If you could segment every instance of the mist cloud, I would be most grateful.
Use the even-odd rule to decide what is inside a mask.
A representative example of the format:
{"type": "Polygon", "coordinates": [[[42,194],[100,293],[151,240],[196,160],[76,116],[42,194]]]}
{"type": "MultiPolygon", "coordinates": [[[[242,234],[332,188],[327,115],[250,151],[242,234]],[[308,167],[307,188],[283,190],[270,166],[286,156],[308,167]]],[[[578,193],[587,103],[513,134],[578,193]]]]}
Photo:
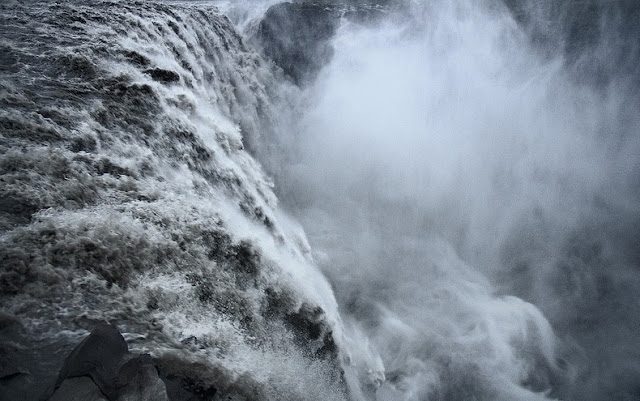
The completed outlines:
{"type": "Polygon", "coordinates": [[[598,399],[633,395],[638,377],[637,314],[640,310],[633,288],[640,284],[638,269],[638,149],[637,98],[629,88],[629,71],[607,64],[605,50],[612,54],[620,34],[606,30],[608,19],[602,19],[595,38],[571,46],[571,30],[554,24],[541,31],[539,17],[553,9],[527,7],[516,13],[504,6],[459,1],[412,4],[414,17],[369,28],[344,21],[334,40],[335,57],[303,95],[299,125],[287,130],[294,139],[286,151],[289,162],[276,180],[284,203],[293,210],[306,229],[318,261],[334,285],[345,318],[370,338],[385,366],[387,380],[378,391],[377,399],[545,399],[598,399]],[[547,35],[544,42],[532,36],[536,30],[547,35]],[[603,68],[583,68],[587,59],[603,68]]]}

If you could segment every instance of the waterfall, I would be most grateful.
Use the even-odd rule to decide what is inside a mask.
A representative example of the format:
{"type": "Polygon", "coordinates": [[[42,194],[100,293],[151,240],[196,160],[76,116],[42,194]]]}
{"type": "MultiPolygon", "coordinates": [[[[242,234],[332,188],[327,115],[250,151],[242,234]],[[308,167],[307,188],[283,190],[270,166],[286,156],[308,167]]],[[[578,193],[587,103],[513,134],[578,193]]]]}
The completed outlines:
{"type": "Polygon", "coordinates": [[[46,399],[80,385],[98,389],[101,399],[154,399],[126,396],[122,379],[134,361],[148,367],[166,400],[443,400],[636,400],[640,393],[639,313],[640,133],[638,6],[631,2],[567,2],[511,0],[355,1],[69,1],[11,0],[0,5],[0,399],[46,399]],[[120,357],[112,383],[101,383],[106,367],[69,368],[82,349],[105,333],[121,335],[128,348],[120,357]]]}

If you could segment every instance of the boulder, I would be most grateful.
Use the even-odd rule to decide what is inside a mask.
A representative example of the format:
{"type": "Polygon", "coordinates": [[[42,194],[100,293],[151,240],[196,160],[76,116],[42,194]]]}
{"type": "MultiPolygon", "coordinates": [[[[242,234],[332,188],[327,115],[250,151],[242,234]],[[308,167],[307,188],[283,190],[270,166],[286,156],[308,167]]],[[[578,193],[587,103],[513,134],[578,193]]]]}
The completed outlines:
{"type": "Polygon", "coordinates": [[[120,369],[118,375],[114,383],[117,389],[118,395],[118,401],[167,401],[169,400],[164,382],[159,378],[158,371],[150,355],[144,354],[135,357],[127,361],[120,369]]]}
{"type": "Polygon", "coordinates": [[[100,325],[72,351],[65,361],[59,374],[52,395],[48,400],[89,400],[128,401],[168,401],[166,387],[158,375],[158,371],[150,355],[146,354],[140,355],[130,353],[126,342],[116,327],[112,325],[100,325]]]}
{"type": "Polygon", "coordinates": [[[166,386],[169,400],[174,401],[211,401],[216,395],[221,396],[216,387],[220,384],[217,376],[213,375],[209,368],[196,362],[190,362],[170,354],[167,354],[155,360],[155,364],[159,372],[161,378],[166,386]]]}
{"type": "MultiPolygon", "coordinates": [[[[155,359],[148,354],[137,354],[129,352],[126,342],[116,327],[112,325],[100,325],[92,331],[90,335],[74,348],[65,361],[60,371],[54,387],[42,398],[51,401],[74,400],[93,401],[207,401],[221,395],[217,390],[217,376],[207,371],[207,367],[182,361],[167,356],[155,359]]],[[[7,381],[22,373],[7,370],[8,374],[7,381]]]]}
{"type": "Polygon", "coordinates": [[[0,400],[13,400],[34,398],[37,393],[37,386],[38,378],[33,375],[29,366],[24,360],[25,346],[21,341],[24,336],[23,326],[17,316],[0,311],[0,400]]]}
{"type": "Polygon", "coordinates": [[[61,370],[55,385],[56,389],[61,386],[65,379],[74,377],[89,376],[106,396],[110,399],[115,398],[114,382],[118,375],[120,367],[129,352],[126,342],[115,326],[111,325],[100,325],[70,353],[61,370]]]}
{"type": "Polygon", "coordinates": [[[72,378],[64,380],[49,400],[50,401],[106,401],[108,400],[90,377],[85,376],[83,377],[72,378]]]}

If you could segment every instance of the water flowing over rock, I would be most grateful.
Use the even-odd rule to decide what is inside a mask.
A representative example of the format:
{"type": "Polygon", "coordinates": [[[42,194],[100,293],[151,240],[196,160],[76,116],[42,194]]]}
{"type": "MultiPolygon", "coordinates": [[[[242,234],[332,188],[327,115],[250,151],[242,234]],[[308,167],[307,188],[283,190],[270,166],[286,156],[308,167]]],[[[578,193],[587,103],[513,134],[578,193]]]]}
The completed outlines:
{"type": "Polygon", "coordinates": [[[69,0],[7,0],[0,3],[0,400],[103,401],[457,401],[640,400],[640,252],[640,69],[640,7],[636,1],[474,0],[204,0],[69,0]]]}
{"type": "Polygon", "coordinates": [[[346,391],[339,348],[341,330],[335,301],[328,283],[311,262],[304,234],[279,211],[270,180],[246,149],[271,125],[269,108],[277,102],[279,81],[268,64],[247,48],[226,17],[211,6],[138,2],[89,2],[55,3],[35,1],[0,5],[3,71],[0,81],[0,154],[1,300],[3,311],[19,317],[19,324],[9,318],[0,338],[4,359],[0,399],[25,391],[28,399],[36,399],[53,380],[56,390],[53,400],[80,393],[99,399],[261,399],[341,399],[346,391]],[[92,333],[69,357],[56,381],[54,376],[67,353],[88,331],[92,333]],[[101,322],[117,324],[131,349],[154,358],[131,356],[121,335],[101,322]],[[169,384],[160,388],[155,368],[169,384]],[[20,334],[8,328],[19,325],[20,334]]]}

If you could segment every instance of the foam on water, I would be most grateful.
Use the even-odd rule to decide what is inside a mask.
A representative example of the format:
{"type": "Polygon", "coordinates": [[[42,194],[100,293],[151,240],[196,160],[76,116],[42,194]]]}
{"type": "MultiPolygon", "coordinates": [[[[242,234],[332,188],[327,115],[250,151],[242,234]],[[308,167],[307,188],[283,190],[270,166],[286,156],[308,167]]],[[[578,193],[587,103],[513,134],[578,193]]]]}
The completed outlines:
{"type": "MultiPolygon", "coordinates": [[[[2,241],[2,311],[16,315],[27,329],[27,340],[42,345],[57,341],[66,350],[99,321],[115,322],[136,351],[148,352],[218,389],[220,396],[257,399],[340,399],[347,396],[341,369],[343,333],[333,293],[324,276],[313,266],[304,233],[279,210],[271,181],[245,147],[256,146],[274,128],[272,108],[286,91],[286,83],[255,53],[247,49],[229,21],[210,5],[114,2],[54,4],[37,2],[2,5],[2,40],[9,56],[2,80],[2,241]]],[[[53,365],[63,362],[64,350],[50,356],[53,365]]]]}

